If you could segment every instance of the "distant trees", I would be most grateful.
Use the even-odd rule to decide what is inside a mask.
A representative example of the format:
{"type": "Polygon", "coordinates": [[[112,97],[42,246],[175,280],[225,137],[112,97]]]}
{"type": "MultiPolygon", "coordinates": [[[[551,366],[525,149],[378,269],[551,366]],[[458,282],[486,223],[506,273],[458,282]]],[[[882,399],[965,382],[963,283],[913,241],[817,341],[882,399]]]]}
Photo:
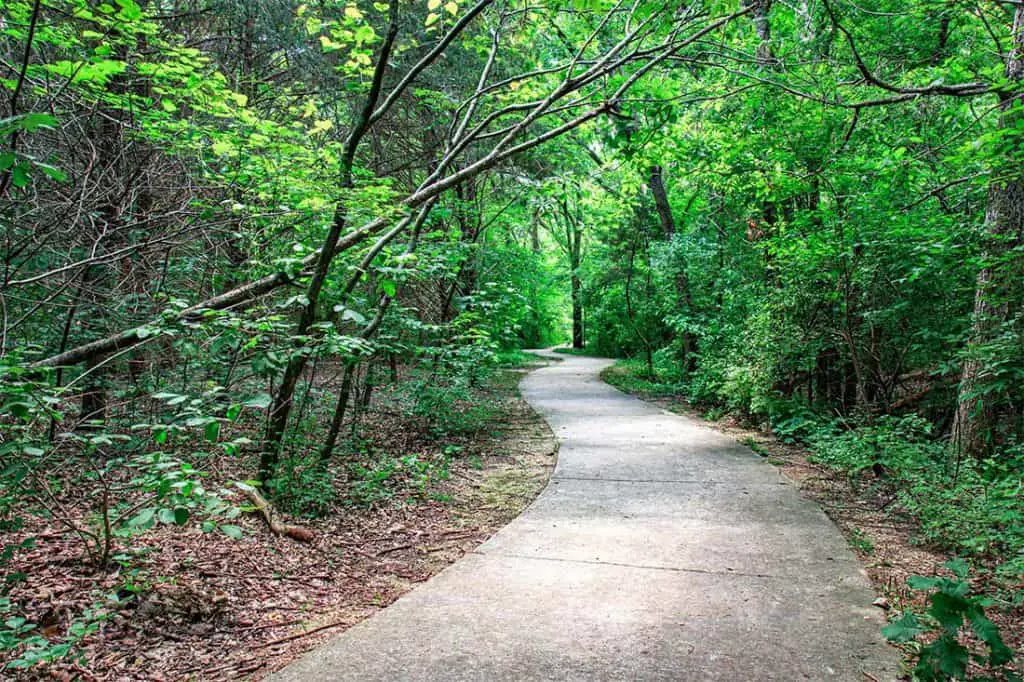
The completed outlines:
{"type": "MultiPolygon", "coordinates": [[[[829,0],[816,6],[745,1],[749,20],[731,23],[729,32],[743,49],[711,48],[702,57],[674,59],[673,85],[650,80],[615,121],[600,128],[604,155],[623,160],[617,174],[605,173],[609,201],[631,201],[638,211],[652,205],[669,246],[655,248],[650,261],[657,287],[651,301],[669,325],[654,349],[659,371],[683,379],[694,398],[722,403],[779,421],[811,409],[867,421],[884,414],[922,413],[959,452],[981,458],[1014,448],[1024,433],[1021,307],[1021,135],[1021,8],[993,3],[974,13],[939,11],[926,3],[875,2],[858,8],[829,0]]],[[[636,262],[613,229],[591,231],[583,290],[592,302],[590,338],[599,352],[650,354],[645,339],[616,333],[613,312],[635,310],[637,292],[608,286],[604,273],[630,270],[636,262]]]]}

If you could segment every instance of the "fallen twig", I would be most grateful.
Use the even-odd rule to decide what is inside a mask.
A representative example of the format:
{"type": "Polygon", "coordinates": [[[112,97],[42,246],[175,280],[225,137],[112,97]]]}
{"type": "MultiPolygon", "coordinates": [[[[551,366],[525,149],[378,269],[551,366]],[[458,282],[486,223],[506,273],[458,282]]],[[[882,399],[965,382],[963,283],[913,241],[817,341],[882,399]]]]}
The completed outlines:
{"type": "Polygon", "coordinates": [[[263,643],[252,645],[250,648],[256,649],[265,648],[285,643],[308,636],[312,635],[325,630],[341,626],[348,625],[350,621],[338,621],[324,625],[302,632],[293,634],[263,643]]]}
{"type": "Polygon", "coordinates": [[[279,627],[293,626],[303,621],[296,619],[286,621],[269,623],[241,628],[234,631],[237,633],[246,633],[279,627]]]}
{"type": "Polygon", "coordinates": [[[376,558],[386,554],[404,549],[410,549],[416,546],[412,543],[407,543],[398,545],[388,548],[382,549],[376,553],[376,558]]]}

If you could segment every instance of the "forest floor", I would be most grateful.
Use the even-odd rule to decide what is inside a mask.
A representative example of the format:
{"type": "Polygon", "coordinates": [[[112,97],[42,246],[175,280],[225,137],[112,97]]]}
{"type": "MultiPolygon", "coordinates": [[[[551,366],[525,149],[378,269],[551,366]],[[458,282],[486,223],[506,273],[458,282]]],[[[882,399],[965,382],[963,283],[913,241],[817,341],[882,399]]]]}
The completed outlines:
{"type": "MultiPolygon", "coordinates": [[[[950,554],[915,543],[916,521],[893,506],[895,495],[887,492],[884,487],[853,479],[833,469],[812,461],[813,453],[802,445],[784,442],[769,432],[728,414],[718,419],[709,419],[697,408],[679,397],[641,388],[627,376],[628,370],[617,364],[602,372],[602,378],[615,387],[668,410],[700,421],[744,444],[796,483],[803,494],[818,503],[844,534],[851,547],[862,561],[875,588],[882,596],[876,605],[886,611],[912,610],[919,613],[926,609],[926,593],[907,588],[907,579],[912,576],[952,576],[943,564],[951,558],[950,554]]],[[[1006,644],[1024,660],[1024,603],[1009,608],[989,609],[986,613],[998,627],[1006,644]]],[[[977,593],[992,594],[1006,591],[1006,586],[988,582],[992,573],[976,572],[972,579],[972,590],[977,593]]],[[[968,632],[963,632],[963,642],[978,651],[980,643],[968,632]]],[[[986,674],[984,669],[974,665],[974,674],[986,674]]],[[[908,659],[913,657],[913,651],[907,648],[908,659]]]]}
{"type": "MultiPolygon", "coordinates": [[[[481,396],[491,403],[493,418],[473,434],[437,439],[388,409],[368,410],[361,429],[373,435],[375,450],[418,454],[420,462],[444,458],[444,474],[425,482],[414,477],[369,505],[339,504],[320,518],[285,518],[313,532],[314,542],[303,543],[271,534],[257,515],[248,514],[235,521],[245,530],[242,539],[234,540],[221,534],[161,526],[132,541],[132,563],[113,571],[94,571],[83,562],[81,545],[56,526],[32,523],[21,532],[38,537],[35,548],[17,553],[12,568],[26,576],[9,593],[43,629],[43,633],[59,640],[68,630],[74,617],[93,607],[106,614],[95,631],[80,641],[79,654],[23,674],[27,679],[78,680],[220,680],[262,677],[332,636],[375,613],[479,545],[529,504],[546,484],[554,465],[557,443],[545,422],[522,400],[515,388],[523,370],[503,370],[481,396]]],[[[221,483],[244,477],[246,460],[235,470],[214,472],[221,483]]]]}

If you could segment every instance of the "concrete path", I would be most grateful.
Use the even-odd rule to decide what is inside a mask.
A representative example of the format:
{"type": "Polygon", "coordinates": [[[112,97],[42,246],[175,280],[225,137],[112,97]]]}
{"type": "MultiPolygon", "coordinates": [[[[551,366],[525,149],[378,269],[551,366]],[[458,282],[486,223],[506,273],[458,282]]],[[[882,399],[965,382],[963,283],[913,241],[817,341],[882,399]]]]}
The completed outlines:
{"type": "Polygon", "coordinates": [[[562,356],[565,360],[534,372],[521,383],[522,394],[547,420],[561,441],[558,465],[549,486],[525,513],[472,553],[386,609],[286,668],[273,680],[723,680],[893,680],[898,658],[878,634],[883,621],[861,566],[830,519],[772,467],[731,438],[612,389],[597,378],[608,361],[562,356]]]}

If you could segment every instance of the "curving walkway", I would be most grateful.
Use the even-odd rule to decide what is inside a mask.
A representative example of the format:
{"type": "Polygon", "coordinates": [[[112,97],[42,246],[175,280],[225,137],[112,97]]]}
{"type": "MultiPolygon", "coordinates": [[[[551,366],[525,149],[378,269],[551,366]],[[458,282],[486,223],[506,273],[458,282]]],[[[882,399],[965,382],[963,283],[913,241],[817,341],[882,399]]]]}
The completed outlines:
{"type": "Polygon", "coordinates": [[[608,360],[560,356],[564,360],[531,373],[520,384],[524,397],[545,417],[561,441],[559,460],[549,486],[526,512],[469,555],[384,610],[276,674],[273,680],[727,680],[893,680],[899,657],[879,636],[882,619],[860,565],[831,521],[769,465],[729,437],[617,391],[597,378],[608,360]]]}

